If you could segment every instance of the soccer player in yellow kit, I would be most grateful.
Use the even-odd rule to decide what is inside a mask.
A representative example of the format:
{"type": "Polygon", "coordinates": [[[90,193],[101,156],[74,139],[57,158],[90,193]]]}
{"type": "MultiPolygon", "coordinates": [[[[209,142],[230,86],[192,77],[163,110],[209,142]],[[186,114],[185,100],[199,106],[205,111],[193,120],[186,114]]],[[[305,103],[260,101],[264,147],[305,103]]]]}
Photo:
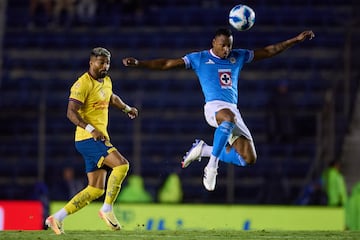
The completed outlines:
{"type": "Polygon", "coordinates": [[[76,212],[105,193],[105,183],[108,170],[112,170],[107,181],[106,195],[103,206],[99,211],[99,215],[112,230],[120,230],[121,226],[113,212],[113,205],[119,193],[121,185],[129,169],[129,163],[125,157],[110,143],[110,138],[107,131],[108,119],[108,109],[109,105],[121,110],[125,113],[132,119],[138,116],[138,110],[124,103],[120,97],[113,93],[111,79],[108,75],[111,55],[107,49],[99,47],[91,50],[88,72],[78,78],[71,88],[67,112],[68,119],[77,126],[75,134],[75,147],[83,157],[85,161],[85,165],[88,181],[88,186],[75,195],[64,207],[46,219],[46,223],[56,234],[60,234],[64,233],[63,224],[65,217],[76,212]]]}

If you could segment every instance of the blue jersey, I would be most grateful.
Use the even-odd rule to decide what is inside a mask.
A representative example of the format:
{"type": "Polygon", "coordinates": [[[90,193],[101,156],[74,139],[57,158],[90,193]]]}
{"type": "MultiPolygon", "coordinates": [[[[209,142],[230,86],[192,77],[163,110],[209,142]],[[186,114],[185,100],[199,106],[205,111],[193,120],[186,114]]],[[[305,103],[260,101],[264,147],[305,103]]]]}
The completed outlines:
{"type": "Polygon", "coordinates": [[[210,49],[198,52],[193,52],[188,54],[183,57],[187,69],[193,69],[197,75],[205,98],[205,102],[216,100],[219,100],[235,104],[237,104],[238,98],[238,80],[240,71],[245,63],[251,62],[254,54],[252,50],[240,49],[233,49],[227,59],[222,59],[213,54],[210,49]]]}

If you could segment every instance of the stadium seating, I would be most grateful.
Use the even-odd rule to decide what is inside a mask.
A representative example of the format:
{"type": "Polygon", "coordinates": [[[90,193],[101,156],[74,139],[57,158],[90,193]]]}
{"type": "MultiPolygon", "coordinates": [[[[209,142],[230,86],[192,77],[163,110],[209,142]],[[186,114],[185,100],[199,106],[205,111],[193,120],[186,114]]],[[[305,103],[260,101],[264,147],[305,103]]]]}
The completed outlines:
{"type": "Polygon", "coordinates": [[[239,105],[244,119],[254,136],[259,158],[255,166],[243,168],[220,167],[217,190],[211,194],[202,189],[201,176],[206,162],[197,163],[186,169],[180,169],[181,157],[188,149],[195,138],[202,137],[211,145],[213,129],[206,124],[202,111],[203,99],[199,85],[194,74],[184,71],[162,73],[127,69],[121,66],[121,56],[131,55],[150,58],[160,56],[178,57],[190,51],[210,47],[214,27],[226,25],[227,21],[227,12],[237,1],[217,1],[217,7],[206,6],[205,1],[182,0],[154,1],[148,6],[142,20],[130,26],[121,26],[121,16],[106,16],[99,14],[99,21],[93,26],[86,27],[74,25],[72,29],[26,29],[27,19],[24,13],[27,9],[27,0],[10,1],[4,40],[3,74],[0,90],[0,126],[8,126],[0,131],[5,134],[0,139],[0,159],[1,183],[10,186],[0,193],[0,198],[26,198],[39,174],[38,163],[41,152],[39,145],[40,116],[45,112],[45,179],[52,183],[54,177],[58,177],[63,166],[71,162],[82,175],[83,162],[73,146],[73,126],[66,117],[66,110],[69,88],[78,75],[87,69],[87,55],[90,48],[101,45],[111,49],[113,54],[111,74],[114,80],[114,86],[126,101],[137,106],[141,110],[138,122],[127,119],[121,113],[111,112],[109,128],[112,135],[112,141],[133,165],[131,171],[139,171],[143,177],[147,186],[155,191],[165,176],[175,171],[182,177],[185,202],[232,203],[281,203],[292,204],[300,192],[307,174],[315,157],[316,115],[323,107],[325,91],[333,86],[334,82],[328,75],[335,75],[345,40],[342,30],[342,22],[349,10],[348,1],[317,1],[316,5],[309,1],[255,1],[254,6],[257,13],[257,27],[246,33],[235,32],[235,47],[255,48],[291,37],[298,31],[311,27],[316,31],[316,41],[307,42],[303,48],[293,48],[293,54],[287,54],[259,63],[250,64],[244,68],[239,85],[239,105]],[[272,89],[284,78],[289,81],[289,88],[293,93],[297,111],[295,119],[298,127],[295,144],[274,144],[267,139],[268,127],[266,112],[272,89]],[[283,190],[289,193],[280,200],[269,193],[270,186],[278,186],[289,182],[289,189],[283,190]],[[140,158],[134,153],[135,145],[140,149],[140,158]],[[20,179],[34,178],[26,184],[20,179]],[[341,4],[340,8],[332,8],[331,4],[341,4]],[[233,189],[228,190],[229,181],[234,184],[233,189]],[[29,189],[21,195],[21,188],[29,189]],[[334,31],[329,30],[328,25],[334,26],[334,31]],[[10,188],[16,181],[16,189],[10,188]],[[111,19],[112,23],[100,19],[111,19]]]}

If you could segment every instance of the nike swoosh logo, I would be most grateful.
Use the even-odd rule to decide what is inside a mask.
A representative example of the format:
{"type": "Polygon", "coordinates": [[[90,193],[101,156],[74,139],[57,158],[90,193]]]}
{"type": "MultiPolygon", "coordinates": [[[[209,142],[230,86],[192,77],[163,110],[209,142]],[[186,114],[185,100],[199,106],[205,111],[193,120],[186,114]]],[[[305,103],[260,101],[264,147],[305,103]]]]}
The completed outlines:
{"type": "Polygon", "coordinates": [[[113,223],[113,222],[110,221],[112,220],[108,219],[105,215],[105,217],[110,224],[114,227],[117,227],[118,225],[113,223]]]}

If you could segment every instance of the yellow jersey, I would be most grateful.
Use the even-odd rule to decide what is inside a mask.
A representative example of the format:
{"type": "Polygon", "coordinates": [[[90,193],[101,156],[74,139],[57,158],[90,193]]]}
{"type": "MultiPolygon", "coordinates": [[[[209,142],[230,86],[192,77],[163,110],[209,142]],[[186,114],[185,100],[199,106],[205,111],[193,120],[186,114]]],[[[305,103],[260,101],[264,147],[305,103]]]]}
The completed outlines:
{"type": "MultiPolygon", "coordinates": [[[[111,78],[107,75],[101,82],[92,78],[90,74],[87,72],[80,76],[77,80],[72,86],[70,92],[69,101],[73,101],[78,102],[81,106],[79,113],[82,118],[88,123],[92,125],[101,132],[110,140],[109,135],[107,131],[108,121],[108,111],[110,99],[112,94],[112,85],[111,78]]],[[[79,141],[87,139],[92,138],[92,135],[87,131],[81,127],[77,126],[75,134],[75,141],[79,141]]]]}

